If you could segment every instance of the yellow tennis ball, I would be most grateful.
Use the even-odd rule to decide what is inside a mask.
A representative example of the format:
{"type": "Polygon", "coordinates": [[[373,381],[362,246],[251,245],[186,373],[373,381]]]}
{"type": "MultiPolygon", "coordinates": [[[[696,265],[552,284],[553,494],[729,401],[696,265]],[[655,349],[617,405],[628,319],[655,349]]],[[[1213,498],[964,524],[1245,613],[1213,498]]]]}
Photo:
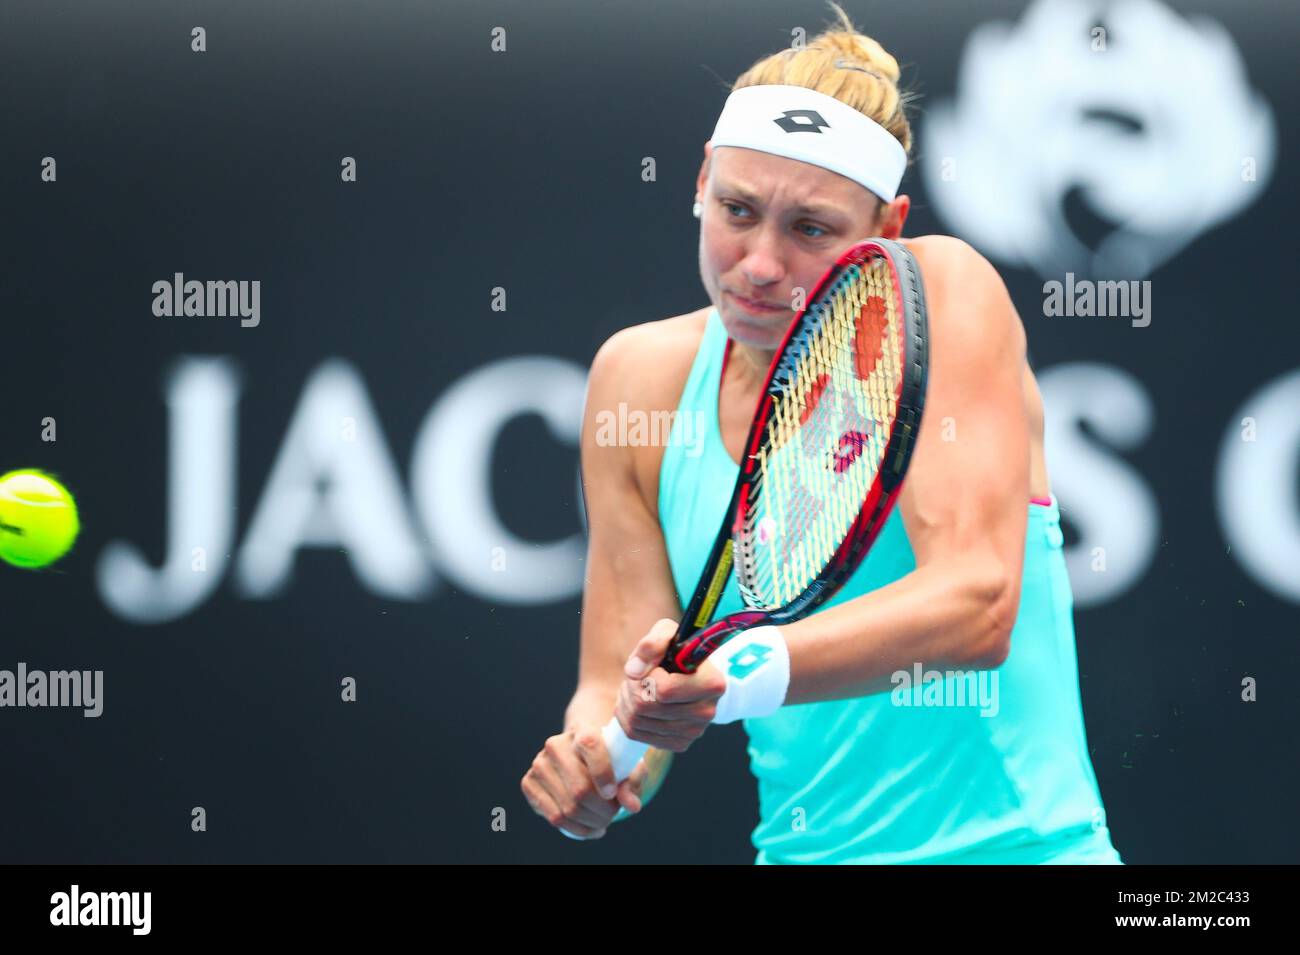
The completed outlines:
{"type": "Polygon", "coordinates": [[[0,558],[13,565],[24,568],[40,568],[55,562],[70,549],[78,534],[80,526],[75,501],[65,487],[51,476],[33,468],[10,472],[0,477],[0,558]]]}

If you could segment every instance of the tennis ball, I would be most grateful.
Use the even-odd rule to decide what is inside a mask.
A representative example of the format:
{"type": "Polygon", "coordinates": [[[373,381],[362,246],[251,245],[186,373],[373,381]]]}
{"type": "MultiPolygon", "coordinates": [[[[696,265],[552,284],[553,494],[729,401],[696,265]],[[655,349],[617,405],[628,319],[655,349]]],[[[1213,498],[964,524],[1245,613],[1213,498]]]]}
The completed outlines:
{"type": "Polygon", "coordinates": [[[67,489],[51,476],[33,468],[10,472],[0,477],[0,558],[13,565],[24,568],[40,568],[55,562],[70,549],[79,532],[79,521],[75,502],[67,489]]]}

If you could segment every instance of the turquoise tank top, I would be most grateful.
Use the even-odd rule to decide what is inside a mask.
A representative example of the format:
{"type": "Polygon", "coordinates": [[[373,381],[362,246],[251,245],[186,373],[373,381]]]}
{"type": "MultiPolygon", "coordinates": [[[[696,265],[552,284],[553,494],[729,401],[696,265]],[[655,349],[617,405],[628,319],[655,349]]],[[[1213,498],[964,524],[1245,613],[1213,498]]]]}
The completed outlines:
{"type": "MultiPolygon", "coordinates": [[[[759,863],[1121,863],[1110,836],[1084,733],[1072,616],[1073,600],[1065,564],[1057,504],[1030,503],[1020,604],[1008,658],[998,669],[981,674],[995,693],[978,703],[976,675],[923,678],[919,686],[852,699],[789,705],[769,717],[744,721],[751,769],[759,784],[760,822],[751,835],[759,863]],[[943,700],[969,705],[926,705],[943,700]]],[[[659,516],[678,595],[689,600],[719,527],[739,470],[721,442],[717,403],[727,335],[716,310],[712,310],[674,418],[660,473],[659,516]]],[[[890,584],[916,568],[900,511],[896,507],[864,562],[828,607],[890,584]]],[[[733,577],[720,602],[718,616],[744,608],[733,577]]]]}

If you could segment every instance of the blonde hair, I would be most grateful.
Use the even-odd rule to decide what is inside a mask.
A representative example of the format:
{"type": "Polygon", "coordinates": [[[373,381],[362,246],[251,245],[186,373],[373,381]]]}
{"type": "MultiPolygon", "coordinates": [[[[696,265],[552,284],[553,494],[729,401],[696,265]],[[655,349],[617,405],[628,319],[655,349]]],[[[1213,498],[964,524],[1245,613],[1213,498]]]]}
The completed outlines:
{"type": "Polygon", "coordinates": [[[733,83],[732,90],[761,85],[792,85],[805,87],[836,98],[873,120],[893,135],[910,155],[913,134],[905,111],[917,94],[899,88],[900,69],[896,59],[876,40],[858,32],[844,10],[832,0],[829,4],[834,10],[840,22],[839,26],[828,28],[800,49],[791,48],[770,55],[754,63],[733,83]]]}

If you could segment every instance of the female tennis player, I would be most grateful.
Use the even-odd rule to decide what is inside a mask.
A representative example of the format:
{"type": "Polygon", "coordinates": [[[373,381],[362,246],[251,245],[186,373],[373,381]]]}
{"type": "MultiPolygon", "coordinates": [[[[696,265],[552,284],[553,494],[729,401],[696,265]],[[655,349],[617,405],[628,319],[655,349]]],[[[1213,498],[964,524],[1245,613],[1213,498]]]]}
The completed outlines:
{"type": "MultiPolygon", "coordinates": [[[[548,739],[520,784],[528,803],[552,825],[580,838],[601,838],[612,821],[639,813],[663,782],[674,753],[683,752],[714,723],[744,719],[752,770],[758,781],[761,820],[752,835],[759,863],[1117,863],[1084,733],[1069,585],[1057,509],[1044,463],[1041,399],[1026,357],[1024,330],[1002,281],[988,262],[959,239],[942,236],[900,238],[911,200],[898,193],[912,139],[897,61],[832,3],[841,23],[805,45],[759,60],[737,80],[704,151],[694,210],[701,223],[699,263],[710,305],[688,314],[623,329],[600,347],[590,371],[580,450],[590,536],[578,684],[560,733],[548,739]],[[900,240],[920,265],[928,307],[930,367],[925,413],[903,492],[867,558],[825,609],[773,632],[760,658],[762,677],[743,682],[708,661],[693,675],[670,673],[658,666],[725,513],[766,371],[805,295],[847,246],[870,235],[900,240]],[[598,439],[597,415],[620,404],[650,412],[676,412],[667,445],[613,446],[598,439]],[[627,781],[617,783],[600,733],[613,714],[629,737],[652,745],[627,781]]],[[[743,607],[732,579],[716,615],[743,607]]]]}

